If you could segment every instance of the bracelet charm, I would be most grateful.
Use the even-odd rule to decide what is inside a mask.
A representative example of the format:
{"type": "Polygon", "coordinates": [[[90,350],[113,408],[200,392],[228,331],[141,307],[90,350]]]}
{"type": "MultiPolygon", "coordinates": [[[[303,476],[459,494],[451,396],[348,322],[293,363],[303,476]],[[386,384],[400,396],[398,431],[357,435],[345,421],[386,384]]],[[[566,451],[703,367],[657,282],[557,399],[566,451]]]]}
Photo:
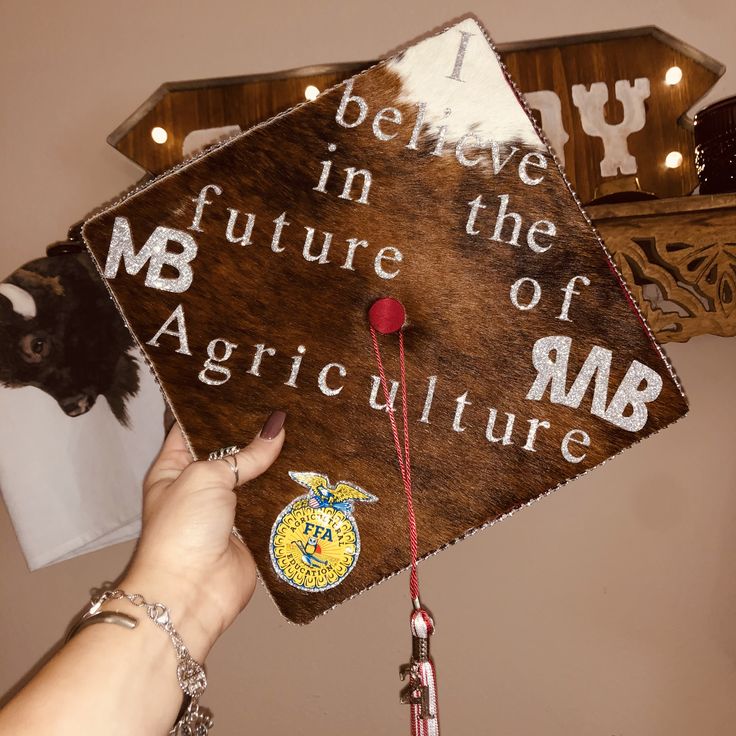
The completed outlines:
{"type": "Polygon", "coordinates": [[[71,630],[67,640],[86,625],[93,623],[116,623],[134,629],[138,621],[119,612],[111,617],[107,611],[101,611],[101,607],[106,601],[125,599],[135,606],[142,609],[150,620],[167,633],[174,647],[177,659],[177,678],[179,686],[184,694],[184,701],[175,724],[169,732],[170,736],[206,736],[213,725],[213,720],[210,714],[199,707],[199,699],[207,687],[207,679],[203,666],[193,658],[171,621],[169,609],[162,603],[149,603],[139,594],[129,594],[119,589],[103,591],[100,595],[93,599],[88,610],[71,630]]]}

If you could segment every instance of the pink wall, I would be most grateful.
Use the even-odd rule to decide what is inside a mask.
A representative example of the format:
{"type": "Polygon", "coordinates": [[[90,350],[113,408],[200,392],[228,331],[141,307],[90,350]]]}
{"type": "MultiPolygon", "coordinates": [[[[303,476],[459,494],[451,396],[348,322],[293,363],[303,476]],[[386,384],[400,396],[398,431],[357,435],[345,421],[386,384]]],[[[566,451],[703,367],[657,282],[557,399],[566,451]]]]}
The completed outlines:
{"type": "MultiPolygon", "coordinates": [[[[736,732],[736,457],[734,439],[736,340],[704,337],[668,349],[692,402],[692,414],[684,421],[517,515],[428,561],[422,568],[424,586],[438,623],[436,649],[445,733],[564,736],[724,736],[736,732]]],[[[163,81],[269,71],[315,63],[372,58],[468,9],[464,2],[272,2],[259,5],[231,0],[103,3],[97,2],[32,3],[6,0],[0,3],[1,167],[2,276],[64,234],[66,226],[137,179],[139,171],[105,143],[105,136],[163,81]]],[[[398,665],[408,657],[406,581],[401,575],[303,629],[282,621],[262,588],[245,614],[223,638],[209,659],[210,686],[205,702],[215,710],[218,734],[316,732],[323,736],[407,733],[407,710],[398,703],[398,665]]],[[[480,3],[473,8],[498,42],[654,24],[704,50],[731,68],[710,99],[736,93],[736,13],[730,0],[646,0],[612,3],[559,0],[554,4],[529,0],[524,3],[480,3]]],[[[0,693],[12,687],[56,641],[92,586],[117,575],[131,553],[129,543],[31,574],[27,571],[4,508],[0,512],[0,693]]]]}

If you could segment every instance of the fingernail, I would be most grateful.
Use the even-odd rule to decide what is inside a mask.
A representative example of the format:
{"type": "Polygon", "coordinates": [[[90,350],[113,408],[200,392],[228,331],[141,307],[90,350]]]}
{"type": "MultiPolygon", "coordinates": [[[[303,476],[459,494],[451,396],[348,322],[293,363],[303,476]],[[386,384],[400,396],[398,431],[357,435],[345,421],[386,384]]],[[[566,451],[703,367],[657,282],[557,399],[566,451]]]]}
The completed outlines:
{"type": "Polygon", "coordinates": [[[286,412],[281,410],[273,411],[264,424],[260,432],[260,438],[267,440],[272,440],[278,436],[284,425],[286,417],[286,412]]]}

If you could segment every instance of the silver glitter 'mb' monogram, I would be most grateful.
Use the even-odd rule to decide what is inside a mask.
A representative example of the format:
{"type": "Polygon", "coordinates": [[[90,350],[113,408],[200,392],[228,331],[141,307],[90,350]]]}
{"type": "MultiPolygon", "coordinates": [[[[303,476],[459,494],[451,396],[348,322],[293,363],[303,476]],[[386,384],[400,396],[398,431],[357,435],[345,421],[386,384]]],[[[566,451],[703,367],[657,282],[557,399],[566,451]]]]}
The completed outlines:
{"type": "Polygon", "coordinates": [[[158,225],[138,253],[135,252],[130,225],[127,218],[118,216],[115,220],[104,272],[104,276],[109,279],[116,278],[122,260],[128,275],[137,275],[148,261],[148,266],[145,281],[147,287],[174,293],[182,293],[190,287],[193,279],[193,272],[190,263],[197,255],[197,245],[192,236],[186,232],[158,225]],[[164,266],[174,267],[178,274],[175,278],[163,277],[161,273],[164,266]],[[181,246],[178,252],[167,251],[167,244],[171,241],[181,246]]]}
{"type": "Polygon", "coordinates": [[[537,371],[537,375],[526,397],[529,400],[541,401],[549,386],[549,399],[554,404],[561,404],[577,409],[589,388],[593,383],[593,394],[590,411],[608,422],[629,432],[638,432],[645,426],[648,415],[647,404],[657,399],[663,387],[663,381],[660,375],[647,366],[636,360],[631,361],[609,404],[608,400],[613,352],[600,346],[593,345],[568,392],[566,388],[568,376],[568,362],[573,339],[566,336],[550,336],[536,340],[532,352],[532,362],[537,371]]]}

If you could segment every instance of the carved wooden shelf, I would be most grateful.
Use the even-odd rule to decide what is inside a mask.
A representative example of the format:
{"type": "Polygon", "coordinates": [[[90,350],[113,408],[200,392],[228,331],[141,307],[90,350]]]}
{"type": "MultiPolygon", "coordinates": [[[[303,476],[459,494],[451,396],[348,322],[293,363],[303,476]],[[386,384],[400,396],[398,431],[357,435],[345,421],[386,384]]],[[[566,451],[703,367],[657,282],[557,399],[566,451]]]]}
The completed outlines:
{"type": "Polygon", "coordinates": [[[705,195],[617,204],[590,206],[586,208],[659,341],[685,342],[694,336],[708,333],[721,336],[736,336],[736,193],[732,194],[705,195]]]}

